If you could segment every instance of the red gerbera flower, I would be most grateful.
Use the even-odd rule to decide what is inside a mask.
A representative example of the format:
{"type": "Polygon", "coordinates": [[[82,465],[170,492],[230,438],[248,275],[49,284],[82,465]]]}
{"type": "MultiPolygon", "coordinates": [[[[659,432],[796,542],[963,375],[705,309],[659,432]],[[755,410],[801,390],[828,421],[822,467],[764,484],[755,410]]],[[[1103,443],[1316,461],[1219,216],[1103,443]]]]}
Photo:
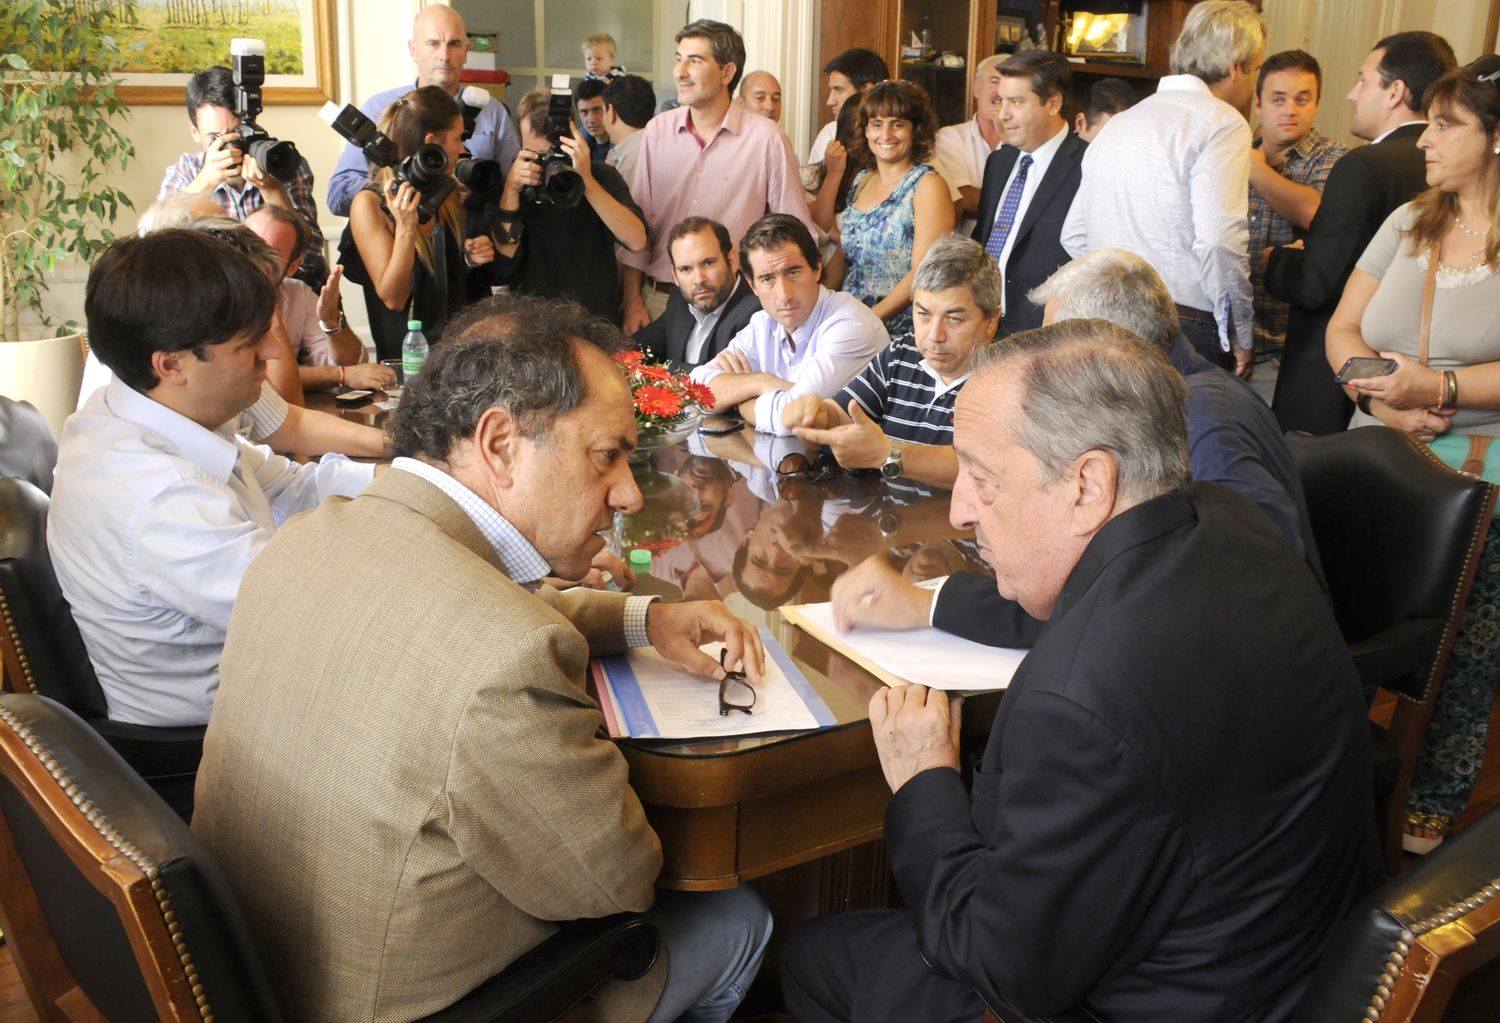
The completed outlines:
{"type": "Polygon", "coordinates": [[[673,374],[664,366],[643,364],[635,367],[635,373],[644,379],[657,382],[664,382],[674,380],[673,374]]]}
{"type": "Polygon", "coordinates": [[[710,387],[691,380],[684,380],[684,385],[688,398],[696,403],[704,409],[712,408],[715,402],[715,397],[710,387]]]}
{"type": "Polygon", "coordinates": [[[645,357],[644,353],[638,350],[633,349],[620,352],[615,355],[614,359],[619,365],[630,367],[636,366],[644,361],[645,357]]]}
{"type": "Polygon", "coordinates": [[[640,388],[635,395],[637,409],[643,415],[665,417],[676,417],[683,409],[683,400],[681,395],[666,387],[648,385],[640,388]]]}

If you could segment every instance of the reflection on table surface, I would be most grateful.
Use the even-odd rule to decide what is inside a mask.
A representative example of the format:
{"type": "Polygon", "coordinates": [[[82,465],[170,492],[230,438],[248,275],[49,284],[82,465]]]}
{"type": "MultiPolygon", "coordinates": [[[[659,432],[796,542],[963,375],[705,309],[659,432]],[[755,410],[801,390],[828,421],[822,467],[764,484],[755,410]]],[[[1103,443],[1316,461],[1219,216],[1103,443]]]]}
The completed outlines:
{"type": "MultiPolygon", "coordinates": [[[[785,621],[778,610],[782,605],[828,601],[834,580],[848,568],[877,553],[892,558],[914,582],[960,571],[986,571],[970,531],[953,529],[948,520],[950,493],[904,480],[886,481],[877,474],[841,475],[814,483],[774,471],[789,452],[817,453],[800,441],[745,430],[722,436],[694,435],[683,442],[638,453],[631,462],[645,502],[638,513],[617,516],[614,550],[622,556],[637,546],[653,551],[652,580],[638,586],[676,599],[721,599],[742,619],[767,627],[790,654],[835,715],[839,728],[866,720],[868,700],[883,683],[785,621]]],[[[624,740],[627,745],[667,756],[708,757],[800,741],[815,733],[785,734],[688,741],[624,740]]]]}
{"type": "MultiPolygon", "coordinates": [[[[953,529],[948,520],[950,493],[906,480],[886,481],[877,474],[844,475],[812,483],[774,471],[791,452],[818,453],[797,439],[753,432],[748,428],[721,437],[699,433],[677,442],[653,447],[648,438],[631,463],[644,498],[637,513],[617,516],[612,548],[623,559],[636,546],[653,551],[651,579],[638,581],[636,592],[658,593],[665,599],[721,599],[741,618],[769,629],[819,692],[842,727],[866,720],[869,698],[883,683],[785,621],[777,609],[783,605],[827,601],[835,578],[874,553],[892,558],[911,581],[922,581],[961,571],[988,572],[969,531],[953,529]]],[[[710,757],[799,741],[817,733],[784,734],[689,741],[623,740],[627,746],[668,756],[710,757]]],[[[307,394],[308,407],[383,428],[389,414],[375,402],[352,408],[338,407],[331,391],[307,394]]],[[[705,700],[714,698],[713,688],[705,685],[705,700]]]]}

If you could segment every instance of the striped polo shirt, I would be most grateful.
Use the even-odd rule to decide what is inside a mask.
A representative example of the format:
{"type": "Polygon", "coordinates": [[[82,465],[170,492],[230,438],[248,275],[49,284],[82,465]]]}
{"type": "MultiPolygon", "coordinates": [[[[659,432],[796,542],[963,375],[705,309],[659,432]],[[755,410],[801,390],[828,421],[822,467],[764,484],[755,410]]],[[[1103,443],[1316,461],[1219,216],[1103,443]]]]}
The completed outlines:
{"type": "Polygon", "coordinates": [[[894,340],[876,355],[868,364],[835,398],[840,408],[847,409],[850,400],[854,399],[891,439],[921,445],[951,445],[953,441],[953,413],[956,396],[971,374],[967,373],[946,386],[921,357],[911,333],[894,340]]]}

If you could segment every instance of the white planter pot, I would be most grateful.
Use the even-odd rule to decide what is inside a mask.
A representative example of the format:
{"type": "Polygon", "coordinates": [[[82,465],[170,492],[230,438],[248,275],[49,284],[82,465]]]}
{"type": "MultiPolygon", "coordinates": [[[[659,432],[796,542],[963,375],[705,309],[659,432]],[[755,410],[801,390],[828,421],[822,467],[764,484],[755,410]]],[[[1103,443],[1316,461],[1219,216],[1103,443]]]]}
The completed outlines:
{"type": "Polygon", "coordinates": [[[60,437],[63,422],[77,407],[85,357],[81,334],[28,341],[0,342],[0,394],[14,399],[28,401],[40,411],[56,436],[60,437]]]}

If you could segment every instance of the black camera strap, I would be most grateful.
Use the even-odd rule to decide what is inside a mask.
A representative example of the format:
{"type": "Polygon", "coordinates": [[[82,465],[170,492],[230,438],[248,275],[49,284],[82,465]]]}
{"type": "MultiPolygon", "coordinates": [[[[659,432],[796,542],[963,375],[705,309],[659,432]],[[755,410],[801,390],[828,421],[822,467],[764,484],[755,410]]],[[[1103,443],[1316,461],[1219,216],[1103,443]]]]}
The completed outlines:
{"type": "Polygon", "coordinates": [[[431,244],[436,306],[433,315],[434,319],[446,320],[449,307],[448,302],[449,281],[448,272],[448,232],[439,214],[431,236],[431,244]]]}

